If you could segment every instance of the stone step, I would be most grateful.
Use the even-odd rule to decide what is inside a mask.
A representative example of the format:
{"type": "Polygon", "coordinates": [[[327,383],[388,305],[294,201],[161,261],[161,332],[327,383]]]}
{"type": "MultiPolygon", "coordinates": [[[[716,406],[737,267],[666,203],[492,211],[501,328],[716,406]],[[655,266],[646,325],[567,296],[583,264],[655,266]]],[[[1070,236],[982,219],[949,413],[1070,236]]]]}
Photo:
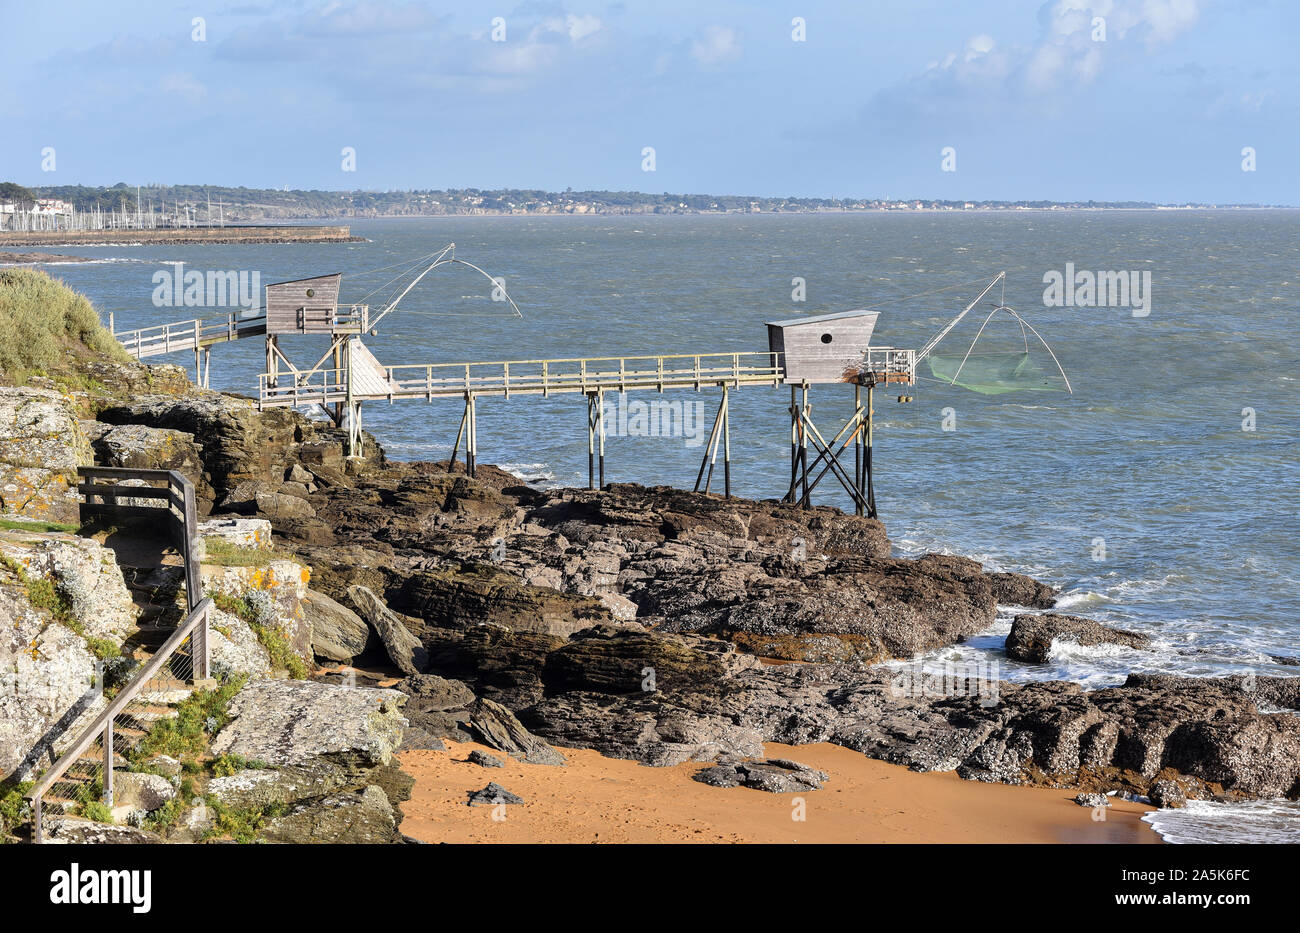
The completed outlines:
{"type": "Polygon", "coordinates": [[[173,707],[162,705],[137,705],[133,702],[118,716],[116,728],[126,727],[147,731],[151,729],[157,722],[168,719],[174,719],[179,714],[173,707]]]}

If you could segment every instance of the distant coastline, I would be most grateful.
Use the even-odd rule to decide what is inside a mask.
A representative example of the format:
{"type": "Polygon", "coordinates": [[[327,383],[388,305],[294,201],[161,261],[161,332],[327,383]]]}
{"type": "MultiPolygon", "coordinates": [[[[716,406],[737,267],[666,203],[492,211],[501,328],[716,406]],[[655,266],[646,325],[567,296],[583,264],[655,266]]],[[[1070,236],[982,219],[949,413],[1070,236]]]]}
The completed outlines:
{"type": "Polygon", "coordinates": [[[225,223],[228,232],[231,225],[346,222],[362,219],[445,216],[730,214],[805,213],[952,213],[1000,211],[1126,211],[1255,210],[1289,209],[1287,205],[1085,200],[996,200],[872,197],[770,197],[750,195],[686,194],[599,190],[481,189],[474,188],[373,191],[358,190],[266,189],[196,185],[117,186],[107,187],[74,185],[21,189],[20,195],[63,203],[73,212],[122,217],[124,226],[150,228],[150,223],[132,223],[132,219],[160,215],[185,219],[184,229],[203,229],[225,223]]]}
{"type": "Polygon", "coordinates": [[[284,225],[268,226],[228,225],[224,227],[187,227],[152,229],[66,230],[30,231],[0,231],[0,247],[88,246],[134,244],[268,244],[322,242],[359,242],[365,238],[352,236],[347,226],[323,225],[284,225]]]}

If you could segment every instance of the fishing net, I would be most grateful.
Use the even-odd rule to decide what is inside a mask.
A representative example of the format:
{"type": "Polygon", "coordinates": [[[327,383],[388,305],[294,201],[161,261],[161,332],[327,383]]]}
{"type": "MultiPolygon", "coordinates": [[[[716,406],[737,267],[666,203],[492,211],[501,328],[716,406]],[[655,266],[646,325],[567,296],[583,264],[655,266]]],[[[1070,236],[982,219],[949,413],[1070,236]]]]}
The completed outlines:
{"type": "Polygon", "coordinates": [[[993,395],[1022,391],[1053,392],[1067,392],[1066,388],[1053,363],[1048,362],[1052,372],[1047,371],[1027,350],[1006,352],[972,353],[968,357],[963,353],[929,355],[922,363],[927,364],[932,377],[945,383],[957,385],[980,394],[993,395]]]}

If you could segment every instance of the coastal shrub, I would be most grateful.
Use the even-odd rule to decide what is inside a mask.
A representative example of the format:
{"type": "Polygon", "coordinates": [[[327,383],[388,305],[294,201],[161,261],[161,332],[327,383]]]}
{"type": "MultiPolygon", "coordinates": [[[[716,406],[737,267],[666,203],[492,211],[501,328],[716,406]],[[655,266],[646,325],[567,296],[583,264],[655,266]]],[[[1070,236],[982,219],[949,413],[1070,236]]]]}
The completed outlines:
{"type": "Polygon", "coordinates": [[[248,759],[240,755],[228,753],[220,756],[210,763],[210,769],[214,777],[227,777],[245,770],[261,770],[267,767],[266,763],[255,759],[248,759]]]}
{"type": "Polygon", "coordinates": [[[101,661],[115,660],[121,656],[121,647],[111,640],[90,635],[81,621],[73,613],[72,603],[49,578],[31,578],[21,563],[6,555],[0,553],[0,568],[15,578],[25,589],[28,601],[35,609],[48,611],[55,620],[82,637],[91,653],[101,661]]]}
{"type": "Polygon", "coordinates": [[[0,782],[0,843],[6,842],[15,828],[27,820],[29,816],[29,806],[24,796],[33,786],[32,782],[15,783],[10,781],[0,782]]]}
{"type": "Polygon", "coordinates": [[[0,270],[0,372],[14,384],[23,384],[32,374],[51,373],[68,369],[68,361],[90,356],[99,356],[126,363],[130,359],[100,321],[98,314],[88,299],[42,271],[17,268],[0,270]]]}

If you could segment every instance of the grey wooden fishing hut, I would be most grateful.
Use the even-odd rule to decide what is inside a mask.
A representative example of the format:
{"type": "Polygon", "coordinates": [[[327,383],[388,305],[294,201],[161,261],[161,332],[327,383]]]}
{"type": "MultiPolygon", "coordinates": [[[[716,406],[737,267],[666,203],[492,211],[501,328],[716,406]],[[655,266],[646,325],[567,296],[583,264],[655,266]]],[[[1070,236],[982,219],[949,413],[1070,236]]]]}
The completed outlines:
{"type": "Polygon", "coordinates": [[[767,323],[769,350],[781,362],[783,381],[791,386],[791,480],[784,500],[809,507],[813,491],[828,473],[834,476],[854,499],[856,513],[876,517],[872,472],[873,424],[873,389],[877,384],[913,381],[913,351],[870,346],[879,311],[855,310],[787,319],[767,323]],[[811,418],[810,386],[819,384],[850,384],[854,386],[854,415],[828,442],[811,418]],[[840,458],[850,443],[855,448],[852,476],[840,458]],[[810,464],[809,446],[817,451],[810,464]],[[861,389],[868,390],[864,408],[861,389]]]}
{"type": "Polygon", "coordinates": [[[340,310],[338,301],[343,274],[335,273],[267,285],[265,289],[266,356],[265,386],[272,388],[279,386],[282,364],[288,370],[283,374],[296,384],[321,372],[326,389],[333,383],[335,402],[322,405],[338,427],[348,424],[350,431],[350,449],[360,449],[360,406],[355,397],[375,370],[383,369],[358,339],[369,330],[368,309],[365,305],[352,305],[340,310]],[[330,347],[311,368],[304,370],[294,364],[280,346],[280,338],[287,336],[330,337],[330,347]],[[332,368],[321,370],[326,361],[331,361],[332,368]]]}

